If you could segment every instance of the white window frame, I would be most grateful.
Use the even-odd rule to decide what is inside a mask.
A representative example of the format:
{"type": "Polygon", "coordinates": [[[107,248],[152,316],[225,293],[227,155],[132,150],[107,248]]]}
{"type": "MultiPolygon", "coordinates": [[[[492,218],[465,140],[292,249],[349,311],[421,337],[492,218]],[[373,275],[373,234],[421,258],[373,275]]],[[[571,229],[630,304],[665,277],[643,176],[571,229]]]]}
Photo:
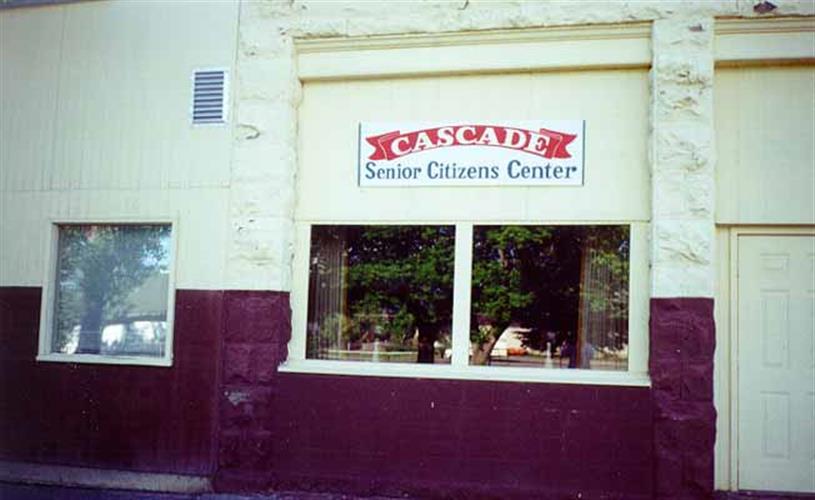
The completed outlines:
{"type": "Polygon", "coordinates": [[[648,252],[649,224],[645,222],[621,221],[516,221],[372,221],[300,221],[296,225],[292,296],[292,338],[289,344],[289,357],[278,369],[283,372],[349,375],[451,379],[633,386],[651,386],[647,368],[648,358],[649,266],[648,252]],[[551,225],[575,226],[592,225],[626,225],[630,227],[629,296],[629,355],[627,371],[599,371],[575,369],[550,369],[535,367],[469,366],[471,286],[473,226],[486,224],[551,225]],[[306,359],[308,294],[311,225],[357,225],[361,224],[380,225],[451,225],[455,227],[455,254],[452,323],[452,358],[450,364],[412,364],[306,359]]]}
{"type": "Polygon", "coordinates": [[[169,218],[137,218],[119,217],[117,218],[53,218],[48,221],[45,254],[45,273],[43,281],[41,303],[38,354],[36,358],[37,362],[57,362],[170,367],[173,363],[174,318],[175,300],[175,275],[177,255],[178,225],[176,220],[169,218]],[[53,333],[53,326],[58,259],[59,226],[67,225],[81,225],[125,226],[144,225],[170,225],[170,261],[168,281],[167,314],[167,335],[165,341],[164,357],[156,357],[125,355],[81,354],[67,354],[51,352],[53,333]]]}

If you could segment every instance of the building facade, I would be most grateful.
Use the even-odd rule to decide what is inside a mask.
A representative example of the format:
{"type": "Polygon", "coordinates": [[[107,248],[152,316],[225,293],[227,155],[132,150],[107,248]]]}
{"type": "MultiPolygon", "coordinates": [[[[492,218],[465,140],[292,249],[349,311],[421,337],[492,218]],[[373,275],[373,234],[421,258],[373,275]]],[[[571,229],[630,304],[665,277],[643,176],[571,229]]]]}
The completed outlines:
{"type": "Polygon", "coordinates": [[[815,492],[813,304],[815,237],[815,7],[811,1],[611,2],[130,2],[9,2],[0,12],[0,141],[0,457],[3,480],[57,482],[172,491],[310,490],[439,497],[710,498],[716,490],[815,492]]]}

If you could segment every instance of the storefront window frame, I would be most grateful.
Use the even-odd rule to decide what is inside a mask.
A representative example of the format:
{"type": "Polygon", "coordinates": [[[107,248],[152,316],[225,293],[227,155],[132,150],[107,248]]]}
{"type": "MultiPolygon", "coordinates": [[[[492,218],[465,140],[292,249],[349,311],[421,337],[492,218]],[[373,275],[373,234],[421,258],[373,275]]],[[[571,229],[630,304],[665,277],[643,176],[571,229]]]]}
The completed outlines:
{"type": "MultiPolygon", "coordinates": [[[[299,173],[295,191],[300,200],[310,200],[295,206],[293,257],[291,280],[292,336],[288,346],[288,359],[279,367],[280,372],[491,381],[569,383],[603,385],[651,386],[648,371],[648,322],[650,291],[650,195],[637,207],[627,206],[604,219],[596,207],[621,200],[596,198],[588,205],[582,202],[551,215],[552,221],[530,216],[530,206],[487,213],[475,190],[456,188],[473,194],[473,205],[456,206],[452,213],[461,214],[476,206],[474,213],[486,214],[469,219],[470,214],[437,218],[434,205],[424,205],[416,211],[411,204],[431,198],[423,196],[399,198],[400,192],[409,193],[412,189],[392,188],[396,194],[379,214],[370,201],[384,201],[375,196],[355,196],[365,190],[340,189],[338,194],[313,187],[333,186],[321,176],[305,180],[299,173]],[[494,224],[555,225],[591,225],[624,224],[631,226],[632,245],[629,284],[629,363],[627,372],[615,372],[465,365],[456,360],[450,365],[391,364],[384,366],[373,363],[306,359],[306,320],[308,291],[309,229],[311,224],[359,225],[364,224],[454,224],[456,229],[453,329],[455,359],[469,358],[469,328],[469,304],[473,225],[494,224]],[[460,280],[467,276],[466,309],[459,303],[465,299],[460,280]]],[[[433,57],[427,57],[428,36],[403,35],[333,39],[296,39],[297,78],[304,94],[299,110],[302,123],[332,123],[333,116],[322,106],[316,106],[317,116],[303,104],[311,102],[308,89],[311,83],[373,81],[404,77],[421,79],[489,74],[522,74],[560,71],[617,69],[649,71],[651,61],[651,24],[635,22],[624,29],[595,28],[525,29],[512,34],[502,30],[493,32],[434,35],[433,57]],[[515,57],[509,63],[503,55],[509,45],[515,57]],[[539,58],[541,52],[562,54],[556,58],[539,58]],[[478,57],[467,56],[477,47],[478,57]]],[[[382,111],[365,109],[355,113],[345,109],[337,126],[351,121],[425,119],[429,116],[413,110],[382,111]]],[[[647,179],[639,186],[636,178],[614,179],[633,196],[651,192],[647,179]]],[[[300,153],[314,139],[300,124],[300,153]]],[[[647,169],[647,158],[620,174],[637,176],[639,167],[647,169]]],[[[308,173],[314,162],[301,155],[298,167],[308,173]]],[[[331,151],[337,158],[351,151],[343,148],[331,151]]],[[[459,116],[462,110],[449,111],[442,117],[459,116]]],[[[325,162],[324,154],[317,154],[321,168],[325,162]]],[[[473,108],[469,102],[465,101],[467,117],[473,108]]],[[[648,130],[632,131],[638,138],[648,130]]],[[[585,120],[587,116],[566,114],[585,120]]],[[[595,181],[587,180],[586,189],[595,181]]],[[[546,210],[535,213],[545,216],[546,210]]]]}
{"type": "Polygon", "coordinates": [[[635,386],[650,386],[647,370],[648,356],[649,253],[648,248],[649,223],[641,221],[551,221],[537,220],[509,221],[461,221],[445,220],[355,221],[301,221],[295,224],[295,242],[292,281],[292,338],[290,342],[288,359],[279,367],[281,372],[367,376],[477,380],[635,386]],[[469,364],[471,285],[473,246],[473,227],[484,225],[623,225],[629,226],[631,246],[629,280],[629,358],[627,371],[601,371],[574,369],[550,369],[534,367],[476,366],[469,364]],[[380,363],[307,359],[306,355],[309,266],[312,225],[450,225],[455,226],[455,248],[453,304],[452,360],[450,364],[418,364],[380,363]]]}
{"type": "Polygon", "coordinates": [[[93,218],[66,218],[62,217],[49,219],[47,227],[47,233],[45,237],[45,272],[43,280],[40,315],[37,362],[48,362],[171,367],[173,362],[175,297],[176,287],[175,281],[177,258],[178,224],[176,220],[171,218],[124,217],[110,218],[97,217],[93,218]],[[168,287],[167,294],[167,330],[163,357],[133,355],[73,354],[51,352],[54,332],[53,321],[55,313],[55,306],[57,282],[59,233],[60,227],[70,225],[130,226],[149,225],[165,225],[170,227],[170,245],[168,287]]]}

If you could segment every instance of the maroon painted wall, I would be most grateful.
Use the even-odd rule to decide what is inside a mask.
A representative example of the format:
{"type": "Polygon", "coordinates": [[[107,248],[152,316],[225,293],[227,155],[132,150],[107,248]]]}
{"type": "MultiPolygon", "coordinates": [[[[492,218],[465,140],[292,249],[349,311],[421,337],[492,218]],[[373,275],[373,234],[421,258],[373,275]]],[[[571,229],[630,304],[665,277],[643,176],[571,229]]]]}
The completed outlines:
{"type": "Polygon", "coordinates": [[[336,376],[275,373],[274,368],[286,355],[285,347],[290,335],[289,297],[282,293],[247,292],[225,299],[225,315],[240,322],[227,321],[221,413],[219,469],[214,486],[220,491],[255,491],[269,487],[306,490],[333,489],[360,494],[409,493],[432,497],[473,496],[556,498],[575,498],[580,491],[584,498],[652,498],[653,439],[651,390],[644,388],[336,376]]]}
{"type": "Polygon", "coordinates": [[[712,299],[655,299],[651,300],[650,366],[653,388],[290,374],[277,372],[292,331],[288,293],[275,292],[225,291],[177,291],[173,368],[36,363],[40,289],[0,287],[0,459],[150,471],[213,475],[218,491],[257,491],[270,488],[326,489],[365,494],[408,493],[432,497],[462,496],[560,498],[708,498],[712,497],[715,418],[712,397],[713,355],[715,340],[712,299]]]}
{"type": "Polygon", "coordinates": [[[590,498],[609,496],[632,498],[651,498],[652,432],[649,389],[567,385],[288,375],[283,377],[275,408],[278,415],[272,433],[282,445],[273,450],[274,480],[285,482],[308,479],[301,464],[309,464],[306,470],[330,481],[350,483],[352,488],[372,492],[407,490],[424,494],[457,493],[463,496],[478,493],[503,497],[583,496],[590,498]]]}
{"type": "Polygon", "coordinates": [[[174,362],[171,368],[36,362],[41,289],[37,288],[3,287],[0,291],[0,459],[7,460],[200,475],[211,475],[215,466],[216,396],[220,341],[222,292],[177,291],[174,336],[174,362]]]}
{"type": "Polygon", "coordinates": [[[714,449],[716,429],[716,412],[713,401],[713,371],[715,344],[714,302],[710,298],[676,298],[672,299],[652,299],[650,310],[650,344],[649,369],[652,382],[654,406],[654,444],[656,452],[654,465],[655,491],[657,498],[695,499],[712,498],[714,483],[714,449]]]}

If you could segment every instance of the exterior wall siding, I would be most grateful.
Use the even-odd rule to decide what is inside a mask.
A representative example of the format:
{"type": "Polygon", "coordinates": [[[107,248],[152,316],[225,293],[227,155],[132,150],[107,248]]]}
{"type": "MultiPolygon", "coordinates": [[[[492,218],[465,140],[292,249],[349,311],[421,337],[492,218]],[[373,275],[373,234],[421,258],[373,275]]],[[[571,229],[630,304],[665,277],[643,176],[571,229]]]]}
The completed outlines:
{"type": "MultiPolygon", "coordinates": [[[[408,2],[219,2],[202,5],[102,1],[0,10],[2,112],[0,116],[0,404],[0,460],[208,476],[220,492],[289,488],[452,497],[710,498],[713,494],[716,411],[713,404],[715,221],[731,223],[811,223],[799,209],[756,215],[749,196],[716,200],[729,186],[717,185],[714,109],[715,19],[815,16],[815,3],[805,0],[777,0],[774,6],[741,0],[535,3],[473,1],[408,2]],[[290,299],[297,204],[297,178],[303,146],[298,131],[303,91],[297,68],[297,40],[621,24],[652,23],[649,121],[651,249],[650,388],[295,374],[278,372],[292,336],[290,299]],[[170,217],[178,221],[178,256],[173,367],[169,368],[35,362],[47,231],[50,219],[170,217]],[[229,126],[196,129],[188,125],[189,73],[201,66],[226,66],[234,76],[229,126]]],[[[727,157],[725,174],[733,176],[735,161],[727,157]]],[[[793,160],[812,160],[802,149],[793,160]]]]}
{"type": "Polygon", "coordinates": [[[652,133],[651,162],[656,184],[652,191],[654,214],[664,214],[655,230],[658,258],[653,259],[655,296],[712,297],[713,270],[710,261],[713,239],[712,214],[684,216],[700,202],[705,212],[714,208],[712,102],[713,18],[721,17],[815,16],[815,3],[804,1],[778,1],[768,15],[754,9],[751,2],[729,0],[705,2],[653,1],[616,3],[592,2],[553,4],[533,4],[526,2],[425,2],[420,10],[409,2],[393,2],[383,5],[349,2],[301,2],[297,4],[244,2],[241,6],[237,59],[236,116],[241,132],[235,135],[233,163],[240,166],[243,176],[267,179],[253,191],[268,190],[275,196],[232,197],[231,206],[232,246],[226,259],[229,288],[291,290],[290,265],[294,238],[291,226],[295,208],[294,181],[298,163],[296,117],[303,90],[297,76],[295,39],[403,34],[430,34],[460,31],[658,21],[655,25],[653,85],[664,85],[660,111],[652,110],[652,133]],[[694,169],[694,163],[685,163],[678,172],[663,179],[656,174],[668,171],[661,167],[674,156],[690,159],[701,152],[704,168],[694,170],[699,179],[690,188],[672,189],[683,170],[694,169]],[[674,135],[685,131],[677,119],[704,125],[701,136],[674,135]],[[673,206],[686,207],[682,215],[667,214],[673,206]],[[702,245],[702,256],[695,256],[697,243],[702,245]],[[280,238],[275,246],[269,244],[271,235],[280,238]],[[700,89],[704,92],[700,99],[693,98],[700,89]],[[683,67],[692,71],[686,77],[683,67]],[[696,188],[705,188],[698,196],[696,188]]]}
{"type": "Polygon", "coordinates": [[[175,219],[179,229],[176,285],[186,289],[222,289],[227,248],[232,126],[191,126],[192,72],[203,67],[220,67],[234,73],[238,4],[226,2],[195,4],[180,2],[140,4],[124,1],[74,3],[0,11],[0,86],[2,93],[0,120],[0,245],[0,286],[42,286],[50,221],[97,219],[131,221],[147,218],[175,219]]]}
{"type": "Polygon", "coordinates": [[[363,494],[384,493],[410,493],[425,496],[472,496],[560,498],[566,495],[582,495],[587,498],[618,495],[628,498],[652,498],[652,430],[649,389],[629,388],[387,378],[366,378],[285,374],[281,376],[273,433],[277,445],[274,449],[270,479],[275,486],[310,488],[325,484],[363,494]],[[309,464],[306,475],[301,464],[309,464]]]}
{"type": "Polygon", "coordinates": [[[0,460],[209,476],[214,472],[216,453],[214,446],[217,426],[216,396],[222,320],[221,311],[222,292],[177,290],[173,367],[159,367],[36,362],[41,289],[34,287],[1,287],[0,292],[0,382],[0,460]]]}
{"type": "Polygon", "coordinates": [[[569,492],[584,492],[585,497],[623,495],[627,498],[650,498],[652,493],[653,447],[652,400],[649,388],[303,375],[277,373],[277,364],[284,360],[291,327],[287,293],[244,291],[177,291],[175,357],[173,368],[106,366],[35,362],[40,300],[39,288],[2,288],[0,324],[4,335],[1,384],[5,396],[0,416],[4,424],[2,460],[210,476],[217,491],[259,491],[271,488],[316,490],[339,489],[359,494],[384,493],[441,496],[473,494],[491,497],[560,496],[569,492]]]}
{"type": "Polygon", "coordinates": [[[553,498],[582,491],[587,497],[623,495],[627,498],[652,498],[652,441],[651,391],[647,388],[583,386],[292,374],[276,372],[276,365],[284,359],[291,328],[287,295],[270,292],[228,292],[224,302],[226,322],[220,413],[219,467],[214,485],[217,491],[257,491],[266,489],[339,490],[361,494],[414,494],[430,497],[468,496],[553,498]]]}
{"type": "Polygon", "coordinates": [[[793,66],[779,66],[717,69],[715,87],[715,105],[717,161],[716,221],[720,224],[806,225],[815,223],[815,152],[812,139],[815,132],[815,65],[797,65],[793,66]],[[769,89],[761,100],[750,97],[765,93],[764,89],[769,89]]]}

